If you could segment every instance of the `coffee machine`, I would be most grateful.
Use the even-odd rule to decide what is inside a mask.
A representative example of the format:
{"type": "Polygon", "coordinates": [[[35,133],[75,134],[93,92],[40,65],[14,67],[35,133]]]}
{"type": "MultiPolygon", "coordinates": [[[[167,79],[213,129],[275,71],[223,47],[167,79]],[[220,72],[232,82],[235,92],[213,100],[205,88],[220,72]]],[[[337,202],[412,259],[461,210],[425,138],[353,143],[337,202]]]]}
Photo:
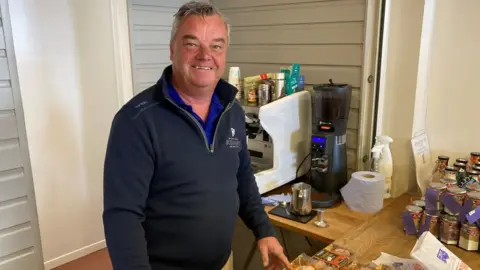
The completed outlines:
{"type": "Polygon", "coordinates": [[[347,182],[347,159],[346,132],[351,100],[352,86],[347,84],[335,84],[331,79],[329,84],[320,84],[313,87],[315,95],[314,101],[312,134],[311,139],[311,171],[310,171],[312,187],[319,193],[323,193],[330,197],[331,202],[340,200],[340,190],[347,182]]]}

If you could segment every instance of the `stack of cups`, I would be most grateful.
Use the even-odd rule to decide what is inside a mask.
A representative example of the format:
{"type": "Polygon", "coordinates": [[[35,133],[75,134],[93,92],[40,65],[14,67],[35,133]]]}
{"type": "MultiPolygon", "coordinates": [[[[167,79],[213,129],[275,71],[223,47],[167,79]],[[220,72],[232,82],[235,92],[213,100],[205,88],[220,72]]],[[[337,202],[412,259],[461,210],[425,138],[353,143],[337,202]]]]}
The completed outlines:
{"type": "Polygon", "coordinates": [[[228,82],[237,88],[238,90],[236,97],[239,100],[241,100],[243,96],[243,93],[242,88],[240,82],[240,68],[238,67],[230,67],[229,73],[229,77],[228,82]]]}

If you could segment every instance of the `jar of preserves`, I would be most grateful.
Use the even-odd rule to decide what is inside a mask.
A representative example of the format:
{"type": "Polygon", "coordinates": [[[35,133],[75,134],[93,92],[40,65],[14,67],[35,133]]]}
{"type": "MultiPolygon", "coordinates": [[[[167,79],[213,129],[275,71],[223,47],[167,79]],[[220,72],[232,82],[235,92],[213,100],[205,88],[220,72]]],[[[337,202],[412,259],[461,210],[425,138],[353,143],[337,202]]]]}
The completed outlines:
{"type": "Polygon", "coordinates": [[[467,199],[472,201],[472,210],[476,209],[479,205],[480,207],[480,192],[477,191],[467,192],[467,199]]]}
{"type": "MultiPolygon", "coordinates": [[[[454,198],[457,202],[459,205],[463,205],[465,198],[466,194],[466,190],[462,188],[456,187],[448,187],[447,190],[448,194],[454,197],[454,198]]],[[[457,214],[459,213],[455,214],[446,206],[445,207],[445,212],[449,214],[450,215],[459,215],[457,214]]]]}
{"type": "Polygon", "coordinates": [[[470,157],[470,158],[467,165],[467,169],[469,169],[478,162],[480,161],[480,152],[471,152],[470,157]]]}
{"type": "Polygon", "coordinates": [[[449,179],[456,180],[456,171],[458,170],[454,168],[456,167],[448,166],[445,168],[445,172],[443,178],[449,179]]]}
{"type": "Polygon", "coordinates": [[[467,164],[468,162],[468,160],[463,158],[457,158],[455,162],[458,163],[462,163],[467,164]]]}
{"type": "Polygon", "coordinates": [[[460,223],[457,218],[456,216],[452,216],[447,214],[443,214],[441,219],[440,226],[440,241],[448,245],[456,245],[458,244],[460,229],[460,223]]]}
{"type": "Polygon", "coordinates": [[[480,171],[474,170],[469,170],[471,171],[467,171],[467,175],[474,179],[478,182],[479,181],[480,171]]]}
{"type": "Polygon", "coordinates": [[[417,206],[412,205],[408,205],[406,208],[407,212],[412,216],[415,227],[417,231],[419,230],[421,223],[420,223],[422,219],[423,209],[417,206]]]}
{"type": "Polygon", "coordinates": [[[440,212],[438,211],[434,212],[425,212],[423,216],[422,215],[422,220],[421,224],[425,224],[427,217],[430,217],[429,230],[436,238],[439,238],[440,224],[440,212]]]}
{"type": "Polygon", "coordinates": [[[480,165],[477,164],[472,166],[472,170],[476,171],[480,171],[480,165]]]}
{"type": "Polygon", "coordinates": [[[448,166],[449,158],[448,156],[440,155],[440,157],[439,155],[436,164],[438,173],[439,171],[442,175],[445,171],[445,168],[448,166]]]}
{"type": "Polygon", "coordinates": [[[479,248],[480,232],[480,228],[475,224],[464,223],[461,228],[458,246],[463,249],[467,250],[468,251],[477,251],[479,248]]]}
{"type": "Polygon", "coordinates": [[[416,200],[412,202],[412,205],[417,206],[423,209],[424,211],[425,207],[425,201],[423,200],[416,200]]]}
{"type": "Polygon", "coordinates": [[[440,183],[445,184],[447,188],[450,187],[455,186],[457,185],[457,181],[456,179],[446,178],[442,178],[441,180],[440,178],[440,183]]]}
{"type": "Polygon", "coordinates": [[[437,201],[436,210],[442,211],[444,207],[443,204],[440,199],[441,194],[446,191],[447,188],[445,184],[439,183],[431,183],[427,188],[427,189],[431,189],[437,191],[438,193],[436,200],[437,201]]]}
{"type": "Polygon", "coordinates": [[[466,187],[467,192],[476,192],[474,191],[480,192],[480,183],[470,183],[472,184],[468,184],[466,187]]]}
{"type": "Polygon", "coordinates": [[[455,164],[454,162],[454,167],[457,171],[462,170],[460,169],[466,170],[467,163],[463,163],[457,162],[455,164]]]}

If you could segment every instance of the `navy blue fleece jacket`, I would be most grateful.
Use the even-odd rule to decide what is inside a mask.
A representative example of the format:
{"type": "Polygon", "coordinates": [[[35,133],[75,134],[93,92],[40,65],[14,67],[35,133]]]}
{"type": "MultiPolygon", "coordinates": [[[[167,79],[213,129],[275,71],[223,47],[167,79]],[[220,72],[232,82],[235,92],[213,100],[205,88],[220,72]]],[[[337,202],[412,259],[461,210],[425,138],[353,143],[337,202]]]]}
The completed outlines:
{"type": "Polygon", "coordinates": [[[210,145],[201,124],[188,112],[173,102],[168,92],[168,82],[172,71],[171,66],[166,68],[158,83],[140,93],[121,108],[114,118],[108,143],[104,168],[104,209],[103,218],[107,246],[115,270],[200,269],[210,270],[221,269],[229,258],[236,219],[238,214],[258,239],[274,235],[274,231],[264,210],[255,180],[246,143],[244,110],[235,99],[236,89],[221,79],[215,92],[223,106],[223,110],[217,120],[214,131],[213,141],[210,145]]]}

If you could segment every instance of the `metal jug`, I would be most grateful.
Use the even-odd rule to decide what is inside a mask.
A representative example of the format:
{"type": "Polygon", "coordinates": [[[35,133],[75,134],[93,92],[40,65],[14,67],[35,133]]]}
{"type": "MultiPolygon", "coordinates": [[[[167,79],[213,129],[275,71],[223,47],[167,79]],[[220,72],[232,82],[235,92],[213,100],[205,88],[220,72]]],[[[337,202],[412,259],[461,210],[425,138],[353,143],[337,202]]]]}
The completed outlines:
{"type": "Polygon", "coordinates": [[[302,182],[292,185],[292,193],[291,210],[293,214],[298,215],[307,215],[311,214],[312,208],[311,187],[309,184],[302,182]]]}

